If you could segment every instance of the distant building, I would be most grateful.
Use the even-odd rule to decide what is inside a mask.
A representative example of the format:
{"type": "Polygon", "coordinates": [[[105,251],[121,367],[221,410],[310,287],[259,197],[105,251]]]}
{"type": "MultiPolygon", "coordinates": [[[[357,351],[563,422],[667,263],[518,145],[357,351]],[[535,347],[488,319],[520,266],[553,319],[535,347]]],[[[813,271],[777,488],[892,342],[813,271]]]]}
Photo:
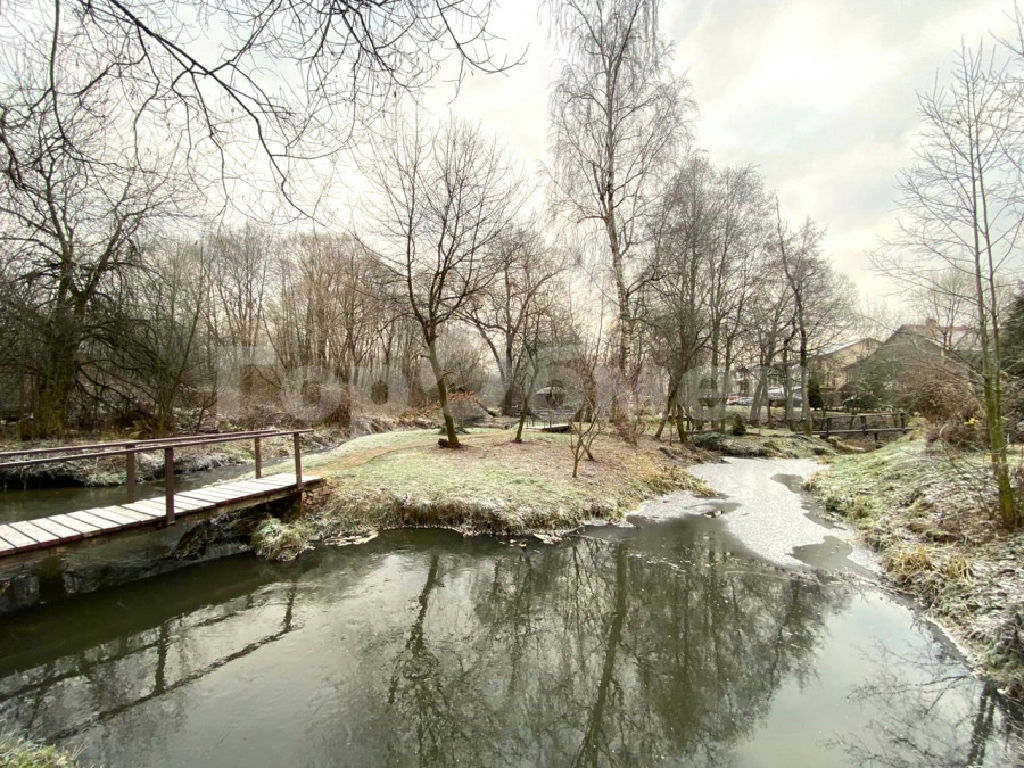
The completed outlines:
{"type": "Polygon", "coordinates": [[[941,350],[946,353],[970,353],[979,348],[980,344],[976,330],[968,325],[942,327],[933,319],[929,318],[924,323],[916,324],[903,324],[894,332],[893,337],[899,334],[914,334],[932,342],[941,350]]]}
{"type": "Polygon", "coordinates": [[[827,405],[838,406],[843,398],[842,394],[849,381],[850,374],[858,363],[874,354],[884,344],[876,338],[866,337],[852,341],[847,341],[830,346],[812,358],[809,365],[811,376],[817,380],[822,398],[827,405]]]}
{"type": "Polygon", "coordinates": [[[922,324],[903,324],[868,354],[847,365],[842,372],[843,383],[837,386],[834,397],[840,402],[844,399],[866,394],[881,402],[897,406],[907,396],[913,394],[922,381],[934,376],[966,377],[970,372],[969,363],[976,353],[978,342],[974,329],[964,326],[942,328],[931,319],[922,324]]]}

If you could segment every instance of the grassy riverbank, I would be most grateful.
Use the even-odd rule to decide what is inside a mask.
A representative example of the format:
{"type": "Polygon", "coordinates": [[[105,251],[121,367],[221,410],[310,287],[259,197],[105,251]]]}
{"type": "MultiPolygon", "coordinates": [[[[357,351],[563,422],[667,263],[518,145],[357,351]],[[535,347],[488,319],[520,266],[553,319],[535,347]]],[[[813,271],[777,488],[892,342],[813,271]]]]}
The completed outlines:
{"type": "Polygon", "coordinates": [[[646,438],[635,448],[612,436],[600,436],[593,446],[595,461],[581,461],[578,479],[571,478],[572,461],[568,435],[530,432],[521,444],[512,443],[512,432],[485,430],[466,436],[460,450],[438,449],[436,432],[423,430],[376,435],[354,440],[309,462],[310,471],[326,477],[325,487],[312,495],[302,516],[290,521],[268,520],[256,533],[254,544],[258,554],[274,559],[290,559],[316,542],[364,537],[382,529],[404,527],[445,527],[468,533],[491,533],[503,535],[550,534],[578,528],[587,519],[619,520],[644,500],[662,493],[686,488],[707,496],[714,493],[683,469],[703,455],[693,448],[666,448],[646,438]]]}
{"type": "Polygon", "coordinates": [[[811,479],[807,485],[820,496],[828,510],[842,516],[862,530],[865,540],[881,553],[888,577],[901,589],[913,596],[958,639],[978,669],[997,680],[1014,698],[1024,698],[1024,532],[1007,535],[1001,532],[993,513],[995,493],[986,456],[981,453],[962,453],[927,444],[921,437],[907,437],[868,454],[837,457],[830,468],[811,479]]]}
{"type": "Polygon", "coordinates": [[[74,768],[79,765],[77,758],[71,753],[53,746],[38,744],[29,740],[8,734],[0,734],[0,768],[74,768]]]}

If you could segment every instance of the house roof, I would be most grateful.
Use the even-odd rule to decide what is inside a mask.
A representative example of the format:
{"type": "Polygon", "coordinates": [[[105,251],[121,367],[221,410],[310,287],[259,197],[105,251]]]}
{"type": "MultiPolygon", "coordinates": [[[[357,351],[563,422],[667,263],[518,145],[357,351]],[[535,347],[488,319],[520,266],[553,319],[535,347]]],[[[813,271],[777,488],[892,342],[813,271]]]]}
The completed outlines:
{"type": "Polygon", "coordinates": [[[818,356],[827,356],[835,354],[843,350],[865,342],[873,342],[879,346],[882,342],[872,337],[863,337],[857,339],[844,341],[823,347],[818,356]]]}
{"type": "Polygon", "coordinates": [[[893,335],[900,333],[913,333],[942,346],[945,337],[950,348],[964,350],[978,348],[978,342],[977,334],[973,327],[964,325],[950,327],[943,332],[943,328],[933,321],[927,321],[923,323],[907,323],[900,326],[893,335]]]}

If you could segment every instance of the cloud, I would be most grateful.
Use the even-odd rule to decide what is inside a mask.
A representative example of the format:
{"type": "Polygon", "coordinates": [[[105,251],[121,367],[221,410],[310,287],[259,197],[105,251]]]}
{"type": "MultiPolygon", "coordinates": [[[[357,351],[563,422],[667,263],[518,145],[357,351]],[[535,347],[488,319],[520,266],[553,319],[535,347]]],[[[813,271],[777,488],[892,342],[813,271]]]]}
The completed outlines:
{"type": "MultiPolygon", "coordinates": [[[[836,265],[848,271],[865,293],[887,293],[893,288],[870,272],[866,255],[893,228],[896,172],[912,160],[913,134],[918,125],[916,93],[931,89],[938,71],[947,69],[961,37],[972,44],[1005,27],[1011,3],[991,0],[691,0],[664,4],[661,17],[662,31],[674,43],[677,69],[688,74],[701,111],[697,127],[698,143],[720,164],[755,165],[778,193],[784,213],[796,223],[810,216],[827,228],[829,253],[836,265]]],[[[560,67],[541,11],[533,0],[506,0],[493,19],[511,52],[527,51],[526,64],[501,77],[470,77],[451,108],[505,138],[527,165],[534,169],[546,156],[548,90],[560,67]]],[[[438,92],[436,105],[448,105],[438,92]]]]}

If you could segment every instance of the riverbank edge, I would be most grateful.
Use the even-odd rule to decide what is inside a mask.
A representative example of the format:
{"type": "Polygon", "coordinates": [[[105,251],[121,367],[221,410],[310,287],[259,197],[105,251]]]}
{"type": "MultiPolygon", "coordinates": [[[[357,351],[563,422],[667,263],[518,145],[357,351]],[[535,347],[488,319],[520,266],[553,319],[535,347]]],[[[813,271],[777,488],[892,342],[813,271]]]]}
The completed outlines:
{"type": "Polygon", "coordinates": [[[77,753],[51,745],[39,743],[22,736],[15,735],[10,733],[0,733],[0,767],[5,768],[77,768],[80,764],[77,753]]]}
{"type": "Polygon", "coordinates": [[[927,445],[923,437],[913,434],[871,453],[838,457],[831,464],[805,481],[804,487],[821,501],[826,512],[853,526],[862,541],[880,555],[886,586],[910,599],[961,653],[974,673],[997,684],[1004,695],[1018,703],[1024,702],[1024,613],[1020,599],[1024,596],[1024,533],[1004,534],[991,513],[994,488],[990,488],[986,458],[980,454],[960,454],[952,460],[948,449],[927,445]]]}
{"type": "MultiPolygon", "coordinates": [[[[684,489],[703,497],[715,497],[717,492],[686,471],[685,466],[718,459],[714,455],[689,446],[668,446],[646,438],[636,447],[608,437],[595,451],[597,462],[584,462],[587,472],[573,481],[566,470],[562,482],[553,482],[550,473],[544,479],[531,475],[529,466],[522,469],[528,480],[544,480],[546,493],[541,501],[529,502],[510,496],[499,487],[481,487],[469,473],[464,487],[456,494],[431,489],[420,484],[396,481],[385,487],[369,487],[347,482],[343,475],[317,469],[325,478],[321,487],[307,494],[300,512],[284,518],[267,518],[253,535],[253,551],[264,560],[289,561],[320,545],[343,545],[363,543],[384,530],[430,528],[451,530],[464,535],[491,535],[499,537],[532,537],[550,543],[592,521],[621,522],[647,500],[684,489]],[[635,472],[630,482],[609,487],[604,478],[635,472]],[[629,463],[624,463],[624,454],[636,453],[629,463]]],[[[417,451],[421,460],[441,473],[457,453],[423,447],[417,451]]],[[[558,445],[568,437],[549,435],[526,441],[527,451],[554,445],[561,460],[568,451],[558,445]]],[[[549,458],[545,452],[533,460],[549,458]]],[[[517,469],[506,462],[503,469],[517,469]]]]}

